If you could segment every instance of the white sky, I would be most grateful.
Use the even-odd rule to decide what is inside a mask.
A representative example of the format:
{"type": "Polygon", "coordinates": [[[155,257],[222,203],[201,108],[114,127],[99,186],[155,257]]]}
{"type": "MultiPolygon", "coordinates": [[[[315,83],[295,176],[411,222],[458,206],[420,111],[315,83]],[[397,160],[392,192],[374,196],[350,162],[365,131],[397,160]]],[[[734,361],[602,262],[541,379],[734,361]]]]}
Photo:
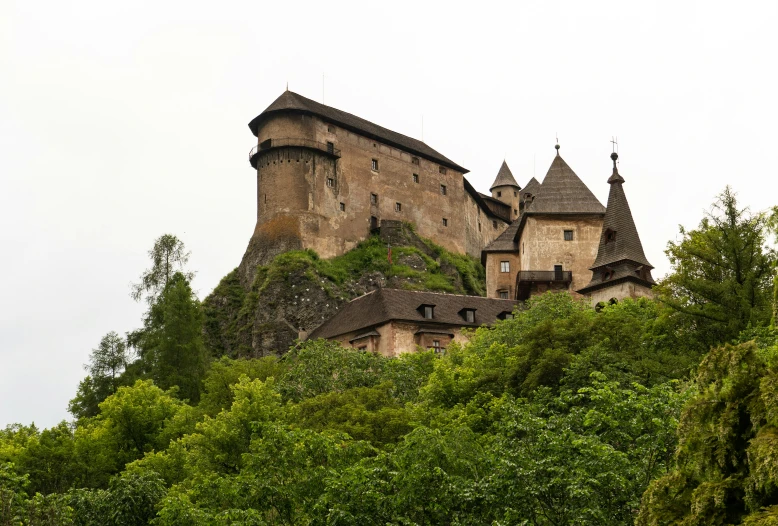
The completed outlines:
{"type": "Polygon", "coordinates": [[[647,256],[660,278],[670,268],[663,251],[680,224],[693,227],[725,184],[732,184],[743,202],[757,211],[778,203],[776,174],[768,155],[778,143],[777,2],[660,1],[656,2],[527,1],[517,2],[296,2],[30,1],[0,0],[0,353],[0,427],[17,421],[48,427],[69,416],[65,409],[84,373],[82,366],[105,332],[137,329],[144,306],[129,299],[129,286],[149,264],[145,253],[163,232],[178,235],[192,251],[191,267],[198,272],[194,285],[202,299],[240,261],[255,221],[255,176],[246,159],[255,140],[246,125],[288,86],[302,95],[321,101],[325,74],[324,102],[419,139],[423,115],[425,142],[470,170],[469,181],[486,193],[504,157],[521,186],[534,174],[541,181],[554,155],[555,133],[559,135],[563,157],[604,204],[607,200],[611,135],[620,138],[620,170],[647,256]]]}

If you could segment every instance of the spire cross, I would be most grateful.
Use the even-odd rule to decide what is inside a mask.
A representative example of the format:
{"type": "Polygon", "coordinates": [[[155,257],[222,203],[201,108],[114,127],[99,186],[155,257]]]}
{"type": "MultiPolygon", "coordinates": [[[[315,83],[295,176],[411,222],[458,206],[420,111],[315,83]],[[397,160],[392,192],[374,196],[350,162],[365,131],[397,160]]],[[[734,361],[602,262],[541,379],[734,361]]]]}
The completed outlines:
{"type": "Polygon", "coordinates": [[[618,145],[617,137],[613,137],[613,135],[611,141],[613,148],[613,152],[616,153],[618,145]]]}

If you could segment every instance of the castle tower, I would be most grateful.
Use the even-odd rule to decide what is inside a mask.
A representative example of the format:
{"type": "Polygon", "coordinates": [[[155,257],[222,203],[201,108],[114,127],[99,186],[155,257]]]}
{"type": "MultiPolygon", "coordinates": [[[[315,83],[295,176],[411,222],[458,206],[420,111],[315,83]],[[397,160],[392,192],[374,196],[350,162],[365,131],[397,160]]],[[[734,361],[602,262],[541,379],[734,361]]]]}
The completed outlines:
{"type": "Polygon", "coordinates": [[[520,192],[521,188],[516,181],[506,162],[504,160],[490,189],[493,198],[498,200],[511,207],[511,219],[514,220],[518,218],[519,212],[520,192]]]}
{"type": "Polygon", "coordinates": [[[591,268],[593,274],[591,282],[577,292],[590,297],[593,305],[614,300],[620,300],[627,297],[653,297],[651,289],[655,284],[650,272],[653,268],[646,258],[623,188],[624,178],[619,174],[616,162],[619,155],[615,152],[610,155],[613,162],[613,172],[607,183],[611,185],[596,258],[591,268]]]}

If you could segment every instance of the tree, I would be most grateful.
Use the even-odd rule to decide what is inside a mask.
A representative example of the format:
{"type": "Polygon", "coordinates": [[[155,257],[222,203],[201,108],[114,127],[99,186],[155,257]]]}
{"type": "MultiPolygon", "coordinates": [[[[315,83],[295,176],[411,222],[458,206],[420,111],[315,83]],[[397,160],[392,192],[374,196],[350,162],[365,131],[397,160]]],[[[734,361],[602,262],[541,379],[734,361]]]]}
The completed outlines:
{"type": "Polygon", "coordinates": [[[767,230],[767,218],[765,214],[751,214],[748,208],[739,208],[735,195],[728,186],[719,196],[696,230],[687,231],[680,226],[681,241],[668,243],[667,254],[673,267],[672,271],[657,290],[660,299],[683,316],[696,331],[698,338],[710,345],[734,339],[745,327],[766,325],[770,319],[772,303],[772,277],[777,253],[765,246],[767,230]]]}
{"type": "Polygon", "coordinates": [[[156,239],[153,247],[148,254],[152,261],[152,267],[143,272],[139,283],[131,285],[131,297],[138,301],[145,295],[148,303],[153,304],[159,294],[164,291],[174,274],[181,273],[188,282],[194,278],[194,273],[185,271],[185,266],[188,262],[191,253],[186,251],[184,243],[172,234],[165,234],[156,239]]]}
{"type": "Polygon", "coordinates": [[[203,315],[200,303],[194,294],[185,275],[177,272],[170,279],[162,292],[151,305],[144,321],[144,328],[131,334],[129,338],[131,344],[138,349],[144,370],[154,381],[157,385],[165,390],[178,385],[180,397],[195,403],[199,401],[202,381],[206,370],[208,356],[203,341],[203,315]]]}
{"type": "Polygon", "coordinates": [[[90,373],[79,385],[76,397],[70,401],[69,410],[77,419],[94,416],[98,413],[98,404],[114,393],[122,383],[121,376],[129,362],[130,358],[125,340],[115,332],[111,331],[103,337],[97,349],[94,349],[90,355],[89,363],[83,367],[90,373]]]}

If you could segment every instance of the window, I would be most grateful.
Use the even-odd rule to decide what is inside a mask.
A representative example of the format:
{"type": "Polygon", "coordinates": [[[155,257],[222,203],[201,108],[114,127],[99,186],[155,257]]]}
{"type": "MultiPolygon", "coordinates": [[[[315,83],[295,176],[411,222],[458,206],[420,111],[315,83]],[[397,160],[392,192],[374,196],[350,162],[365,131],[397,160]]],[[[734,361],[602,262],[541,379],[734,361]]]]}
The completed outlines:
{"type": "Polygon", "coordinates": [[[332,178],[327,178],[327,187],[334,187],[334,179],[332,178]]]}
{"type": "Polygon", "coordinates": [[[423,305],[422,314],[425,319],[433,319],[434,310],[434,306],[430,305],[423,305]]]}
{"type": "Polygon", "coordinates": [[[557,281],[562,281],[563,277],[563,266],[561,265],[555,265],[554,268],[554,279],[557,281]]]}
{"type": "Polygon", "coordinates": [[[441,166],[439,168],[439,173],[444,174],[444,175],[447,174],[447,169],[445,167],[441,166]]]}
{"type": "Polygon", "coordinates": [[[331,125],[328,125],[328,132],[331,133],[335,134],[335,127],[331,125]]]}
{"type": "Polygon", "coordinates": [[[480,220],[477,225],[478,226],[478,230],[480,233],[481,229],[481,225],[480,220]]]}
{"type": "Polygon", "coordinates": [[[367,345],[364,345],[357,347],[357,350],[362,351],[367,351],[367,345]]]}
{"type": "Polygon", "coordinates": [[[492,221],[493,227],[494,228],[496,229],[498,225],[497,226],[497,221],[495,220],[492,221]]]}
{"type": "Polygon", "coordinates": [[[518,210],[516,209],[513,210],[514,215],[518,215],[518,210]]]}
{"type": "Polygon", "coordinates": [[[514,315],[511,313],[506,313],[503,319],[514,319],[514,315]]]}
{"type": "Polygon", "coordinates": [[[475,310],[473,309],[462,309],[462,311],[460,311],[460,314],[464,319],[467,323],[475,323],[475,310]]]}
{"type": "Polygon", "coordinates": [[[418,184],[419,182],[419,178],[418,174],[413,174],[413,182],[418,184]]]}
{"type": "Polygon", "coordinates": [[[564,230],[564,240],[567,241],[572,241],[573,239],[573,230],[564,230]]]}
{"type": "Polygon", "coordinates": [[[497,193],[497,197],[501,197],[501,191],[498,191],[497,193]]]}
{"type": "Polygon", "coordinates": [[[514,191],[514,197],[517,197],[518,193],[517,191],[514,191]]]}
{"type": "Polygon", "coordinates": [[[441,351],[441,349],[440,340],[433,340],[432,344],[432,348],[436,353],[440,353],[441,351]]]}
{"type": "Polygon", "coordinates": [[[334,143],[328,141],[327,144],[327,152],[331,154],[335,153],[334,152],[334,143]]]}
{"type": "Polygon", "coordinates": [[[374,230],[378,228],[378,218],[374,216],[371,216],[370,221],[370,226],[371,230],[374,230]]]}
{"type": "Polygon", "coordinates": [[[447,195],[447,189],[446,185],[441,184],[440,187],[440,193],[443,195],[447,195]]]}
{"type": "Polygon", "coordinates": [[[500,264],[500,272],[503,273],[509,273],[510,271],[510,265],[509,261],[501,261],[500,264]]]}
{"type": "Polygon", "coordinates": [[[443,218],[442,221],[444,227],[447,227],[448,225],[448,220],[447,218],[443,218]]]}
{"type": "Polygon", "coordinates": [[[376,171],[378,171],[378,160],[376,159],[372,159],[371,164],[371,170],[376,171]]]}
{"type": "Polygon", "coordinates": [[[340,211],[345,211],[345,205],[342,201],[339,206],[340,206],[340,211]]]}
{"type": "Polygon", "coordinates": [[[420,163],[419,158],[417,157],[412,157],[412,164],[417,165],[421,164],[420,163]]]}
{"type": "Polygon", "coordinates": [[[502,290],[504,291],[499,291],[499,298],[502,299],[509,299],[509,295],[508,291],[502,290]]]}
{"type": "Polygon", "coordinates": [[[402,204],[398,202],[396,202],[395,205],[395,212],[401,212],[402,210],[402,204]]]}
{"type": "Polygon", "coordinates": [[[614,242],[616,237],[616,231],[612,230],[613,229],[607,228],[604,233],[605,237],[605,243],[614,242]]]}
{"type": "Polygon", "coordinates": [[[370,196],[370,201],[371,205],[377,205],[378,201],[378,195],[373,193],[371,193],[370,196]]]}

